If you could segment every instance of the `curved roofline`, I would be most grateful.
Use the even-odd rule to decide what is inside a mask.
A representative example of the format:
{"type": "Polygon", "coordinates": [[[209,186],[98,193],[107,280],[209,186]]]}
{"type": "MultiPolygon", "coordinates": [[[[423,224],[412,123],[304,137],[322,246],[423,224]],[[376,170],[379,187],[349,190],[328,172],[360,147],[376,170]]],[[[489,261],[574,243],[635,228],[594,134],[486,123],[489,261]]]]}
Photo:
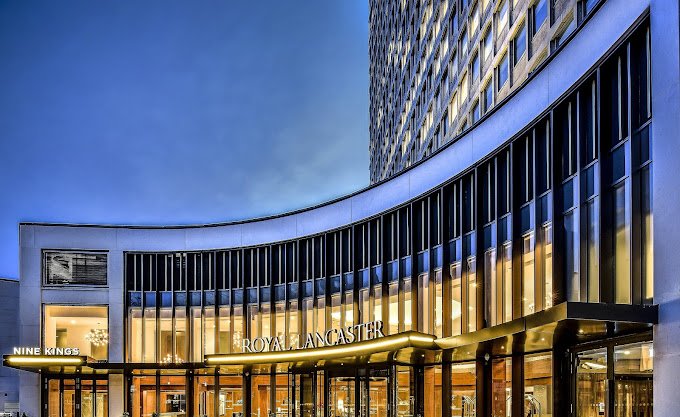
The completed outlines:
{"type": "MultiPolygon", "coordinates": [[[[454,145],[474,131],[497,112],[503,109],[535,79],[540,76],[553,60],[557,58],[586,27],[589,22],[596,16],[604,4],[614,2],[600,1],[596,7],[556,50],[552,53],[524,80],[520,86],[511,92],[476,122],[427,157],[422,159],[402,170],[398,174],[374,183],[348,194],[309,206],[275,214],[238,220],[222,222],[164,225],[75,223],[55,222],[19,222],[19,226],[84,227],[135,229],[192,229],[242,225],[273,220],[308,212],[338,203],[396,181],[431,161],[437,156],[448,150],[454,145]]],[[[503,138],[499,141],[499,147],[517,135],[513,134],[509,137],[503,138]]],[[[540,112],[526,127],[530,126],[537,120],[544,116],[544,112],[540,112]]],[[[412,196],[393,206],[397,207],[406,203],[417,197],[412,196]]],[[[566,91],[552,102],[558,102],[563,95],[569,93],[569,87],[566,91]]],[[[608,52],[614,48],[620,39],[609,46],[608,52]]],[[[607,53],[595,60],[594,65],[601,61],[607,53]]],[[[481,158],[471,163],[467,169],[485,158],[481,158]]],[[[453,173],[450,178],[454,178],[459,174],[453,173]]],[[[648,12],[648,8],[646,13],[637,20],[644,18],[648,12]]],[[[422,190],[426,193],[433,189],[422,190]]],[[[378,215],[383,211],[374,213],[374,215],[378,215]]],[[[628,32],[630,28],[627,28],[624,34],[628,32]]],[[[631,26],[636,26],[637,21],[631,26]]],[[[447,180],[439,184],[445,184],[447,180]]]]}

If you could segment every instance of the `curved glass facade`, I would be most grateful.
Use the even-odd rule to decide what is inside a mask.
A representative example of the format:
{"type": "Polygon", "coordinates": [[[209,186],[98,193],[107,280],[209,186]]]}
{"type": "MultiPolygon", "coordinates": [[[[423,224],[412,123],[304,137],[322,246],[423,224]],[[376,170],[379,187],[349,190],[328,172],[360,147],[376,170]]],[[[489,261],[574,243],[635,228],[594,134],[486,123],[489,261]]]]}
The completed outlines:
{"type": "MultiPolygon", "coordinates": [[[[587,323],[572,328],[582,339],[565,337],[558,329],[545,329],[516,338],[512,329],[562,305],[648,305],[653,303],[653,275],[651,258],[650,49],[648,26],[642,25],[592,70],[560,100],[520,134],[457,177],[406,204],[362,222],[300,239],[252,247],[180,252],[125,252],[126,362],[140,368],[167,365],[163,370],[143,372],[128,367],[129,405],[132,416],[147,416],[157,409],[170,414],[193,408],[201,415],[287,415],[320,416],[419,415],[434,416],[516,415],[551,416],[577,394],[559,374],[574,375],[579,384],[599,383],[597,373],[573,372],[560,359],[581,343],[592,342],[587,323]],[[457,346],[418,358],[390,355],[375,362],[370,357],[356,364],[244,362],[239,368],[205,367],[205,356],[295,350],[341,344],[335,337],[350,337],[337,329],[367,329],[379,323],[386,337],[414,331],[457,346]],[[469,334],[472,339],[486,333],[497,335],[493,346],[459,344],[469,334]],[[307,335],[320,333],[322,340],[308,344],[307,335]]],[[[589,386],[590,396],[606,396],[606,389],[589,386]]],[[[621,393],[614,406],[626,401],[621,393]]]]}

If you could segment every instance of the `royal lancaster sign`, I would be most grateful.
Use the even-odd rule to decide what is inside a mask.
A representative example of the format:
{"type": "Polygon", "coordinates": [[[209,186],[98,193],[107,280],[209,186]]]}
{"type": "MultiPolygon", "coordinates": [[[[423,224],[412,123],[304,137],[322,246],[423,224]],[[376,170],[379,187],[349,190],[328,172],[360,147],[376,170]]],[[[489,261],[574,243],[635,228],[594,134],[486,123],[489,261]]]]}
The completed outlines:
{"type": "Polygon", "coordinates": [[[13,347],[13,355],[36,356],[80,356],[80,352],[79,348],[65,348],[49,347],[42,349],[39,347],[13,347]]]}
{"type": "Polygon", "coordinates": [[[341,345],[364,341],[384,337],[383,327],[383,322],[379,320],[337,329],[330,329],[324,332],[318,332],[308,333],[288,341],[284,336],[268,337],[262,337],[242,340],[242,352],[253,353],[281,351],[287,350],[308,349],[320,347],[341,345]]]}

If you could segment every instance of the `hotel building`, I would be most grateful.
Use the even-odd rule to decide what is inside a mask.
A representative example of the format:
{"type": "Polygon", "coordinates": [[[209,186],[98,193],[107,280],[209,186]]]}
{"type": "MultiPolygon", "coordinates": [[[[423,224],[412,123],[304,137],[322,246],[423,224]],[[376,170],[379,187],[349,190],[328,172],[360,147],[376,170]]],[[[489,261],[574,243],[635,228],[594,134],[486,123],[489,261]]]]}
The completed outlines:
{"type": "Polygon", "coordinates": [[[494,92],[493,106],[426,158],[386,180],[348,196],[312,208],[251,221],[183,227],[139,227],[21,223],[20,228],[19,343],[3,357],[5,366],[19,369],[20,409],[31,417],[205,416],[214,417],[468,417],[675,416],[680,408],[680,397],[673,392],[680,372],[680,288],[677,277],[680,266],[680,183],[676,159],[680,152],[680,15],[677,1],[648,0],[566,1],[486,1],[450,2],[371,2],[372,40],[382,19],[394,19],[406,10],[432,10],[428,21],[451,20],[448,16],[487,16],[469,36],[470,45],[478,45],[489,17],[507,8],[505,36],[493,31],[490,69],[504,52],[515,62],[516,36],[524,18],[526,50],[552,48],[540,59],[525,51],[523,79],[499,96],[494,92]],[[570,12],[573,17],[559,41],[552,39],[570,12]],[[536,11],[545,6],[545,22],[537,29],[536,11]]]}

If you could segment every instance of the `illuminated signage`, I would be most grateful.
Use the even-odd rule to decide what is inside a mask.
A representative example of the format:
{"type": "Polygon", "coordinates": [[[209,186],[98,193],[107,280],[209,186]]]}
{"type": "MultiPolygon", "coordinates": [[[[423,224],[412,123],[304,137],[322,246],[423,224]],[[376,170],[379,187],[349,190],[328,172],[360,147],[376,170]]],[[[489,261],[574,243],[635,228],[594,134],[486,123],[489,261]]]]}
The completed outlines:
{"type": "Polygon", "coordinates": [[[13,347],[13,355],[36,356],[80,356],[80,352],[79,348],[66,348],[48,347],[43,349],[39,347],[13,347]]]}
{"type": "Polygon", "coordinates": [[[383,322],[379,320],[346,327],[338,329],[330,329],[324,332],[313,332],[292,340],[287,346],[285,336],[267,337],[260,337],[252,339],[242,339],[242,352],[253,353],[281,351],[287,350],[308,349],[329,346],[335,346],[370,340],[385,336],[383,330],[383,322]]]}

